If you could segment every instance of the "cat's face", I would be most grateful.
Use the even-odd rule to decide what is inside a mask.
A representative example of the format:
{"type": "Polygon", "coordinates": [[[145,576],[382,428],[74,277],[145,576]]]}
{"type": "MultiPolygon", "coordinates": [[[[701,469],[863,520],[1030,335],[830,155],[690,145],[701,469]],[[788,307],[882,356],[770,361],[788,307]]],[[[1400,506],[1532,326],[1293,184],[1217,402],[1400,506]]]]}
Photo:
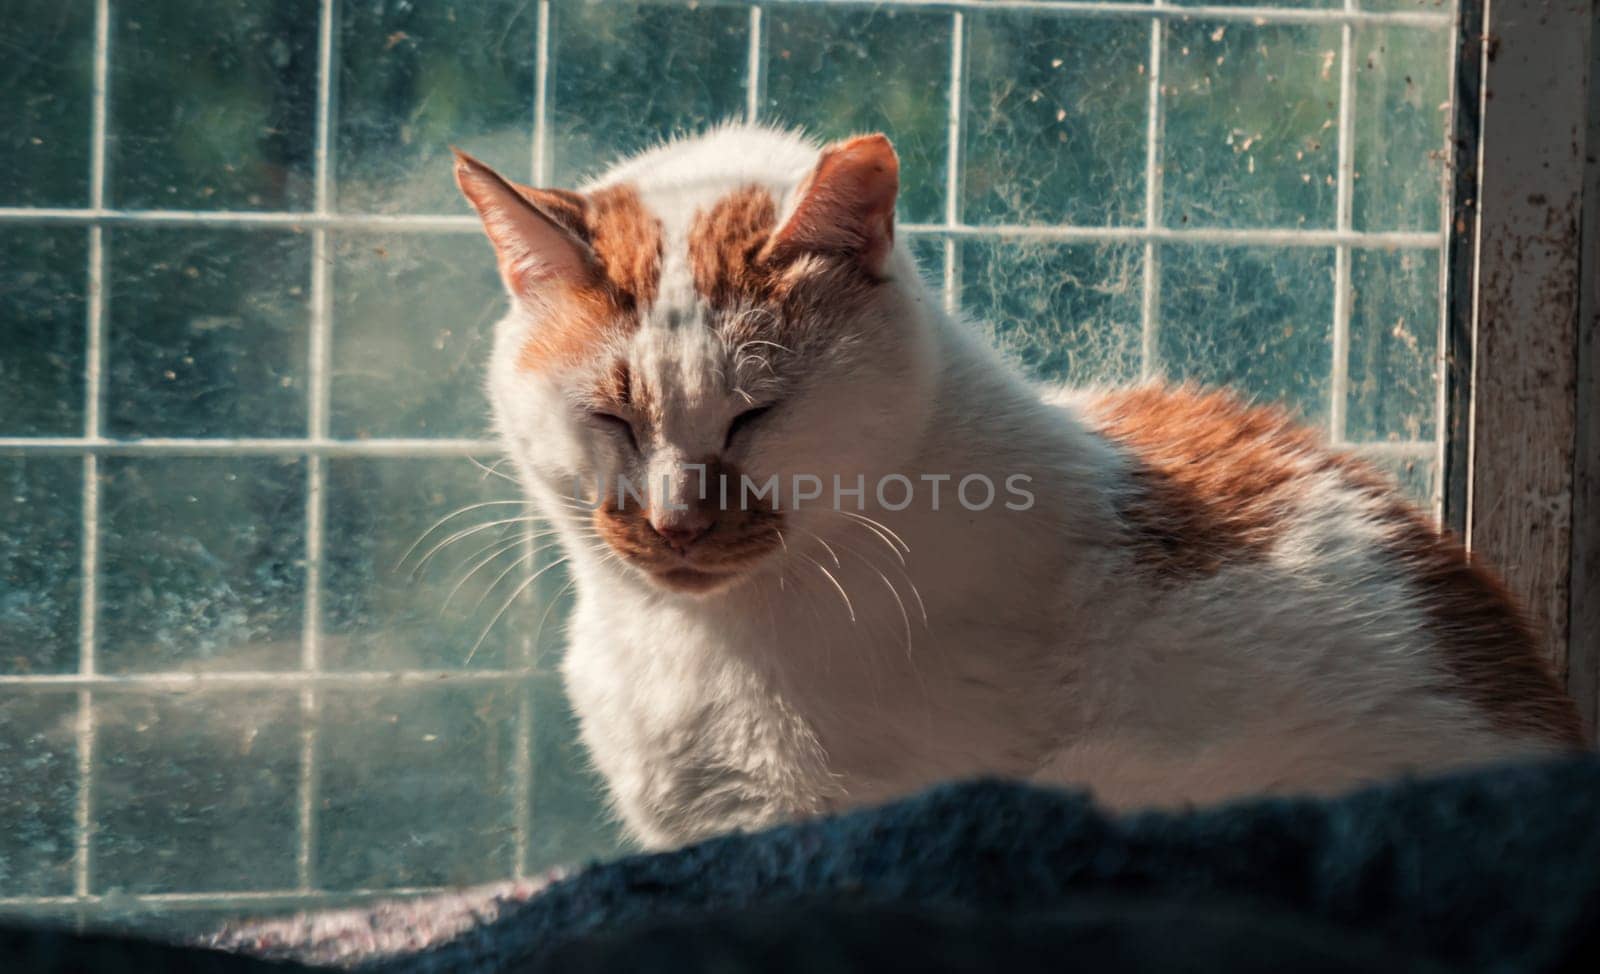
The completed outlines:
{"type": "MultiPolygon", "coordinates": [[[[514,305],[498,330],[490,383],[497,424],[525,479],[554,516],[581,529],[583,541],[665,590],[698,594],[719,591],[810,546],[844,516],[834,512],[834,478],[847,490],[874,483],[906,456],[926,417],[931,367],[915,304],[926,300],[909,259],[893,243],[893,210],[899,167],[883,136],[868,136],[822,149],[796,170],[793,139],[784,144],[785,164],[755,158],[748,178],[683,178],[693,160],[668,158],[669,178],[655,179],[647,158],[634,163],[632,177],[578,193],[517,187],[466,156],[458,158],[457,182],[482,217],[514,305]]],[[[772,148],[773,133],[750,132],[754,148],[772,148]]]]}

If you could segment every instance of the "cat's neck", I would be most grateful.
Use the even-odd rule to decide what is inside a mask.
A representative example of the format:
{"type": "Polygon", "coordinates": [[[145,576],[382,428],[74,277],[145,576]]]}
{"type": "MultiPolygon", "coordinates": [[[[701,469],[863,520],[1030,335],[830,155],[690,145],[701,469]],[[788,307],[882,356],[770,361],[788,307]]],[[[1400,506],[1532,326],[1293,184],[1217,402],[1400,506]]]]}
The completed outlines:
{"type": "MultiPolygon", "coordinates": [[[[936,342],[938,374],[930,417],[908,465],[913,476],[949,476],[938,511],[927,496],[905,512],[869,511],[892,524],[901,523],[905,540],[928,572],[970,577],[973,569],[994,568],[996,585],[1012,592],[1027,588],[1026,579],[1054,579],[1053,588],[1072,562],[1105,549],[1114,528],[1109,495],[1123,464],[1113,448],[1088,428],[1072,406],[1044,403],[1038,387],[1025,379],[968,323],[934,310],[927,327],[936,342]],[[981,511],[968,511],[959,492],[960,479],[974,474],[994,484],[998,498],[981,511]]],[[[982,502],[985,491],[980,485],[971,499],[982,502]]]]}

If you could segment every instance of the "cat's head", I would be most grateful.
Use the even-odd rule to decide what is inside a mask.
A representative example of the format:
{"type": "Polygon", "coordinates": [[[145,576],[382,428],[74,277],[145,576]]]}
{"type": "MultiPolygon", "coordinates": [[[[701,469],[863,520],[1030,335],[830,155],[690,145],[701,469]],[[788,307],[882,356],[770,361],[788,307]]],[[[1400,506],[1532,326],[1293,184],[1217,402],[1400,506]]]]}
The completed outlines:
{"type": "Polygon", "coordinates": [[[696,593],[719,591],[831,527],[833,477],[847,489],[894,471],[924,432],[933,378],[928,295],[893,227],[899,163],[887,138],[872,134],[820,148],[793,134],[752,127],[727,127],[629,159],[581,191],[531,188],[510,182],[469,156],[457,155],[456,178],[493,244],[513,307],[498,328],[489,384],[498,429],[529,487],[553,515],[592,534],[589,542],[663,589],[696,593]],[[810,493],[813,476],[824,487],[821,497],[801,501],[792,488],[810,493]]]}

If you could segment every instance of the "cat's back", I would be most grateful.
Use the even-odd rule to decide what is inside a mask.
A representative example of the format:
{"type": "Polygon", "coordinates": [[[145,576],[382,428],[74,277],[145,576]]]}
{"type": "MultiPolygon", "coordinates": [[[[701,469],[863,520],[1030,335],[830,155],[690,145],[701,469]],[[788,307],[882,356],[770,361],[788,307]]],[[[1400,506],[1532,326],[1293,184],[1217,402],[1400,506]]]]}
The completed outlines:
{"type": "Polygon", "coordinates": [[[1370,465],[1327,448],[1319,436],[1278,409],[1249,406],[1229,393],[1179,386],[1153,385],[1074,396],[1075,411],[1119,453],[1123,466],[1114,495],[1128,585],[1147,587],[1197,625],[1241,641],[1260,640],[1259,655],[1302,652],[1307,673],[1326,676],[1328,694],[1382,701],[1386,689],[1463,704],[1501,735],[1563,747],[1583,746],[1577,713],[1540,658],[1532,632],[1503,586],[1370,465]],[[1374,686],[1338,685],[1341,679],[1374,681],[1374,686]],[[1339,664],[1342,653],[1351,657],[1348,673],[1339,664]]]}

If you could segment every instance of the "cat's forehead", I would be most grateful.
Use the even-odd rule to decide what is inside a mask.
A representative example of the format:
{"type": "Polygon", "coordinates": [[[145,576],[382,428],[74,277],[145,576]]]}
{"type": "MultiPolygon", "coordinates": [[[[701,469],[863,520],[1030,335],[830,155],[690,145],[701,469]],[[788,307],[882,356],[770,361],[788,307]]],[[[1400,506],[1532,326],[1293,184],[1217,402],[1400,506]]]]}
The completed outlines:
{"type": "MultiPolygon", "coordinates": [[[[716,405],[785,395],[820,372],[864,356],[889,338],[877,328],[883,307],[876,302],[893,246],[893,207],[898,181],[898,160],[884,135],[861,136],[821,148],[793,134],[738,127],[663,147],[624,163],[579,191],[518,189],[536,211],[518,235],[499,224],[495,198],[480,206],[514,295],[530,294],[518,366],[556,381],[566,394],[604,403],[615,389],[652,390],[657,398],[716,405]],[[611,381],[620,368],[630,377],[627,384],[611,381]]],[[[482,199],[501,186],[469,169],[463,190],[482,199]]]]}
{"type": "Polygon", "coordinates": [[[523,370],[543,373],[572,370],[607,376],[620,366],[631,369],[637,381],[692,391],[708,389],[720,369],[728,385],[725,360],[772,325],[776,278],[758,257],[776,228],[783,187],[754,184],[681,186],[645,192],[630,183],[614,183],[585,194],[589,202],[582,212],[584,232],[602,275],[590,292],[573,294],[573,300],[552,306],[530,332],[518,361],[523,370]]]}

